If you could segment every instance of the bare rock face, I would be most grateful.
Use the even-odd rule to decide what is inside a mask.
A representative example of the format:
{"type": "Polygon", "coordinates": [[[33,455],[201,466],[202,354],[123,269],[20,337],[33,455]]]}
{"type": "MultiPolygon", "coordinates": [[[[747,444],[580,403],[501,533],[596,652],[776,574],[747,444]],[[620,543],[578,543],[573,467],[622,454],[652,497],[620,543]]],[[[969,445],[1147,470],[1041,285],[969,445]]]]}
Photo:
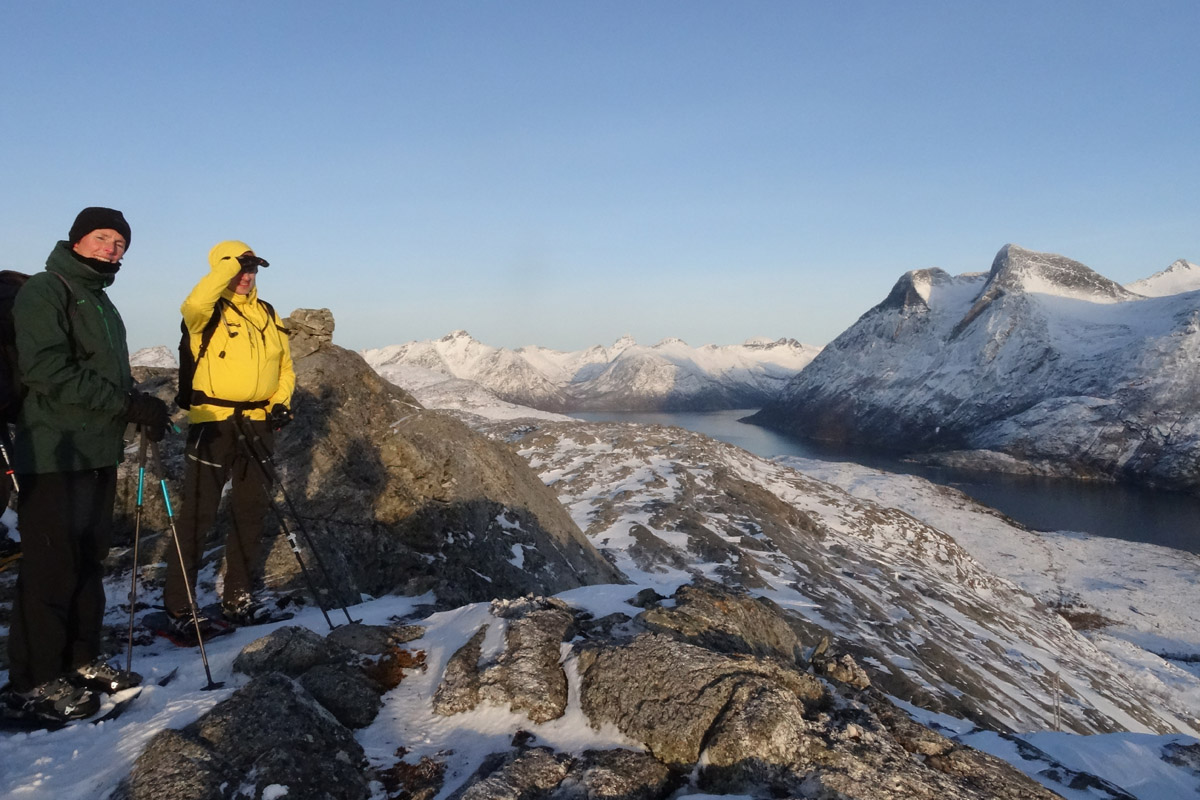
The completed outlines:
{"type": "Polygon", "coordinates": [[[490,609],[504,624],[505,649],[493,663],[480,665],[482,645],[488,626],[482,626],[449,660],[433,702],[435,712],[447,716],[474,708],[481,703],[510,707],[511,711],[524,712],[532,722],[540,723],[561,717],[566,709],[568,690],[566,676],[560,663],[562,644],[574,624],[574,614],[565,604],[552,598],[530,598],[511,601],[495,601],[490,609]]]}
{"type": "Polygon", "coordinates": [[[787,663],[794,663],[801,659],[803,648],[798,635],[777,606],[768,599],[751,597],[748,593],[721,586],[705,579],[698,579],[693,584],[680,587],[670,608],[654,604],[638,617],[649,630],[669,634],[698,645],[721,652],[776,657],[787,663]]]}
{"type": "MultiPolygon", "coordinates": [[[[433,590],[442,606],[534,593],[549,594],[592,583],[618,582],[623,579],[582,534],[553,494],[509,447],[480,436],[451,417],[422,408],[409,394],[380,378],[358,354],[337,347],[314,332],[305,342],[317,345],[294,359],[298,385],[293,403],[297,420],[278,435],[276,459],[286,488],[331,574],[337,575],[341,600],[355,601],[359,592],[375,595],[391,592],[420,593],[433,590]]],[[[299,589],[303,584],[294,557],[280,541],[270,556],[267,569],[272,582],[299,589]]],[[[307,332],[322,315],[302,310],[288,318],[287,327],[307,332]]]]}
{"type": "MultiPolygon", "coordinates": [[[[332,344],[333,319],[328,310],[299,309],[286,319],[298,383],[292,402],[296,420],[277,434],[275,461],[286,494],[275,497],[311,579],[307,580],[287,539],[277,536],[266,558],[266,586],[307,598],[316,590],[327,610],[356,604],[363,594],[434,592],[441,607],[529,594],[551,594],[588,584],[621,582],[625,579],[585,538],[553,493],[509,446],[477,434],[449,415],[424,409],[407,392],[381,379],[358,354],[332,344]]],[[[136,523],[137,448],[130,449],[119,483],[116,543],[109,565],[112,572],[132,567],[132,553],[119,545],[131,543],[135,526],[140,530],[139,564],[163,564],[174,555],[157,480],[165,470],[173,504],[179,508],[183,437],[171,435],[160,446],[163,470],[150,460],[140,525],[136,523]]],[[[138,367],[143,389],[168,400],[175,395],[174,370],[138,367]]],[[[229,519],[223,512],[209,544],[220,545],[229,519]]],[[[264,527],[269,534],[281,531],[278,519],[270,513],[264,527]]],[[[162,580],[161,566],[142,575],[151,581],[162,580]]],[[[208,558],[221,560],[221,548],[213,548],[208,558]]],[[[181,413],[176,413],[178,426],[187,427],[181,413]]]]}
{"type": "Polygon", "coordinates": [[[479,669],[479,663],[482,653],[482,645],[488,629],[488,625],[482,625],[469,641],[456,651],[448,661],[441,681],[433,699],[433,709],[435,713],[447,716],[473,709],[479,704],[481,680],[479,669]]]}
{"type": "Polygon", "coordinates": [[[298,309],[289,316],[285,323],[288,330],[291,355],[293,359],[301,358],[315,352],[323,346],[332,343],[332,337],[335,325],[331,310],[324,309],[298,309]]]}
{"type": "Polygon", "coordinates": [[[590,800],[604,798],[627,800],[653,800],[668,796],[681,781],[681,776],[675,775],[670,769],[647,753],[619,750],[586,751],[574,760],[566,776],[553,793],[553,800],[590,800]]]}
{"type": "Polygon", "coordinates": [[[563,715],[567,702],[567,680],[560,663],[562,644],[573,624],[573,613],[559,601],[542,598],[537,600],[498,601],[502,615],[510,618],[505,634],[505,648],[497,663],[487,668],[482,675],[480,693],[481,700],[497,704],[507,703],[513,711],[523,711],[532,722],[545,722],[563,715]]]}
{"type": "Polygon", "coordinates": [[[730,704],[741,688],[777,685],[794,696],[796,704],[814,713],[829,701],[825,687],[813,676],[750,657],[727,656],[656,634],[643,634],[626,644],[602,645],[580,653],[581,700],[584,711],[594,725],[611,723],[628,736],[646,744],[655,757],[667,764],[693,764],[699,759],[703,746],[718,717],[729,712],[730,704]]]}
{"type": "Polygon", "coordinates": [[[463,789],[450,795],[451,800],[521,800],[549,791],[561,783],[568,772],[570,759],[544,748],[533,748],[513,754],[487,760],[463,789]]]}
{"type": "Polygon", "coordinates": [[[272,784],[287,786],[294,796],[343,800],[365,800],[370,796],[363,750],[350,733],[300,686],[282,674],[274,673],[257,678],[182,731],[165,730],[154,737],[138,758],[131,773],[115,794],[123,800],[161,800],[169,798],[226,798],[228,786],[252,786],[254,798],[272,784]]]}

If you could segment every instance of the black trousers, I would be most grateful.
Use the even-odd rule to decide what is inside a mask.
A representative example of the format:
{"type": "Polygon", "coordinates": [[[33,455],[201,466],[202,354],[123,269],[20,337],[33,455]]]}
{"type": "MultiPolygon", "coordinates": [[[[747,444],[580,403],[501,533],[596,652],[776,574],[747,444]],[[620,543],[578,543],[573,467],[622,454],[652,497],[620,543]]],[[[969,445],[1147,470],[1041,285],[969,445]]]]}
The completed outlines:
{"type": "Polygon", "coordinates": [[[101,654],[101,635],[105,604],[102,563],[110,547],[117,472],[116,466],[100,469],[69,472],[19,475],[18,524],[22,541],[22,555],[9,638],[10,680],[13,690],[25,692],[93,660],[101,654]]]}
{"type": "Polygon", "coordinates": [[[182,570],[178,555],[170,549],[163,602],[169,613],[178,616],[188,609],[187,586],[195,591],[197,572],[206,539],[216,520],[224,485],[230,481],[232,528],[225,542],[225,570],[222,600],[234,602],[240,594],[252,591],[256,566],[261,554],[264,520],[269,503],[268,483],[259,464],[246,452],[246,443],[256,447],[265,457],[273,453],[273,433],[266,421],[241,420],[249,442],[239,442],[237,423],[232,419],[218,421],[192,424],[188,432],[182,507],[177,520],[177,529],[184,562],[182,570]]]}

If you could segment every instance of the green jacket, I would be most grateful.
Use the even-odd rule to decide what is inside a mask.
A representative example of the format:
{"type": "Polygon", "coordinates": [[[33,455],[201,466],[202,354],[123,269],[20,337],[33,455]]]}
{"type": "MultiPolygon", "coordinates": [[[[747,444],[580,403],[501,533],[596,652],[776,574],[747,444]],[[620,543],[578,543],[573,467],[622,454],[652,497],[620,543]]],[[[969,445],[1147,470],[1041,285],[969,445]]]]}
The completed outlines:
{"type": "Polygon", "coordinates": [[[17,473],[43,473],[73,471],[115,466],[122,460],[126,397],[132,386],[125,326],[105,290],[115,278],[98,272],[75,258],[68,242],[60,241],[48,257],[45,271],[31,276],[15,297],[13,311],[19,367],[27,391],[16,425],[14,463],[17,473]]]}

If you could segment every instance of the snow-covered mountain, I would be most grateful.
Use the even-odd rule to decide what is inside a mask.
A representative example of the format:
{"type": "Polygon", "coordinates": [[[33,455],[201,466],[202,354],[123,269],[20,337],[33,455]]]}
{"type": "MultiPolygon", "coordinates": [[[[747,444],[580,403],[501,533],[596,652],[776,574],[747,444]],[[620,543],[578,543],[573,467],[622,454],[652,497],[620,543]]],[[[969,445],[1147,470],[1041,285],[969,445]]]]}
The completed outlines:
{"type": "Polygon", "coordinates": [[[1147,278],[1128,284],[1125,288],[1135,293],[1148,297],[1157,297],[1188,292],[1200,289],[1200,266],[1181,259],[1171,264],[1168,268],[1147,278]]]}
{"type": "Polygon", "coordinates": [[[1067,257],[1030,251],[1010,244],[1000,250],[989,272],[952,276],[937,268],[906,273],[883,302],[871,309],[833,342],[752,421],[815,439],[865,443],[911,452],[939,453],[937,458],[967,466],[1137,481],[1175,489],[1200,486],[1196,464],[1200,449],[1200,293],[1189,289],[1200,284],[1195,265],[1180,261],[1157,275],[1124,288],[1067,257]]]}
{"type": "Polygon", "coordinates": [[[820,349],[789,339],[772,340],[756,338],[737,345],[692,347],[674,337],[652,346],[642,346],[626,335],[609,347],[596,346],[580,351],[563,352],[535,346],[511,350],[482,344],[464,331],[456,331],[436,341],[422,341],[362,351],[363,357],[383,376],[394,382],[402,379],[398,367],[417,366],[478,383],[503,400],[553,412],[577,410],[703,410],[757,407],[776,397],[784,385],[814,358],[820,349]]]}
{"type": "Polygon", "coordinates": [[[165,346],[159,345],[138,350],[130,356],[130,365],[135,367],[178,368],[178,362],[175,354],[165,346]]]}

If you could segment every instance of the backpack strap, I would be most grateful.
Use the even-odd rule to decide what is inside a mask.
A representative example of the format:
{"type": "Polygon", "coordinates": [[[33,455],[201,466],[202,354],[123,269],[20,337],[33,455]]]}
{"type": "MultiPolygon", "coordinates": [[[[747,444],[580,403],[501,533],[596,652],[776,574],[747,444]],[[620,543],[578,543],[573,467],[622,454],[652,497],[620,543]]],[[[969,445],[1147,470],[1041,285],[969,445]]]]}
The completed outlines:
{"type": "Polygon", "coordinates": [[[197,366],[206,353],[217,328],[220,324],[222,320],[223,307],[227,306],[234,309],[232,302],[223,297],[217,299],[212,315],[202,330],[200,343],[195,360],[197,366]]]}

